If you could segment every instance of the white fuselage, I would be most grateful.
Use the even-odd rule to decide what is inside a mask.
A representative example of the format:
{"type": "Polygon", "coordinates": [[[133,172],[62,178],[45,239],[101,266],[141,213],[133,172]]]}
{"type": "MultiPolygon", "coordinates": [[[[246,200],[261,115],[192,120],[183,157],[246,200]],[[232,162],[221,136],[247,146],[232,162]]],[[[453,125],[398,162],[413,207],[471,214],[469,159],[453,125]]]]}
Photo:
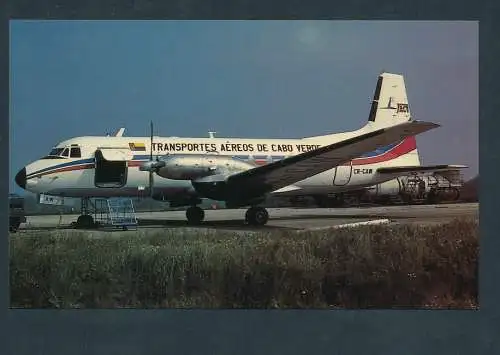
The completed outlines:
{"type": "MultiPolygon", "coordinates": [[[[60,143],[54,148],[79,148],[81,156],[53,157],[46,157],[26,165],[26,190],[37,193],[70,197],[129,197],[148,196],[149,172],[139,170],[139,166],[150,159],[150,137],[110,137],[78,137],[60,143]],[[125,177],[121,186],[108,187],[104,184],[96,185],[95,152],[99,149],[106,150],[128,151],[128,156],[114,154],[115,158],[110,159],[123,160],[125,177]]],[[[357,131],[300,139],[265,139],[153,137],[153,160],[158,156],[181,154],[197,156],[218,155],[226,156],[241,160],[255,166],[267,164],[329,144],[359,135],[364,128],[357,131]]],[[[391,175],[380,176],[376,171],[381,167],[419,165],[414,136],[403,141],[362,156],[348,164],[331,169],[274,192],[274,194],[293,195],[322,194],[358,189],[387,181],[395,177],[391,175]]],[[[173,180],[154,175],[154,192],[163,195],[165,199],[182,198],[182,196],[196,194],[190,180],[173,180]]]]}

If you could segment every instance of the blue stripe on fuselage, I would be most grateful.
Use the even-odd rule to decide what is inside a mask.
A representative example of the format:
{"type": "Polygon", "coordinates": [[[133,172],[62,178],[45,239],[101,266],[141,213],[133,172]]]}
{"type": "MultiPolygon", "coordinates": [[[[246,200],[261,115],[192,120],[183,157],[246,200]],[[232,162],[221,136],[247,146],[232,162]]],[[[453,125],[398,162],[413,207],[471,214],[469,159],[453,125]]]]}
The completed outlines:
{"type": "Polygon", "coordinates": [[[76,165],[85,164],[94,162],[94,158],[90,158],[88,159],[81,159],[76,161],[72,161],[60,164],[58,164],[48,167],[39,170],[28,174],[27,178],[31,177],[30,176],[45,172],[51,170],[68,167],[76,165]]]}
{"type": "Polygon", "coordinates": [[[375,150],[371,152],[366,153],[360,156],[360,158],[364,158],[376,156],[386,153],[388,151],[393,148],[401,142],[397,142],[383,147],[378,148],[375,150]]]}

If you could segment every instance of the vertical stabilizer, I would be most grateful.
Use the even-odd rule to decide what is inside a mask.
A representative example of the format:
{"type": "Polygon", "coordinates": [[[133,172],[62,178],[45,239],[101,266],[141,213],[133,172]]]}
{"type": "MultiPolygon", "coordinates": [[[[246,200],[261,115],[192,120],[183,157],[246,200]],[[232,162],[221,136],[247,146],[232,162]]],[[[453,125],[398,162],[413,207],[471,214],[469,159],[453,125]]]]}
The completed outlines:
{"type": "Polygon", "coordinates": [[[376,86],[368,120],[370,126],[381,127],[385,127],[390,126],[411,120],[411,116],[408,101],[404,79],[403,75],[383,72],[385,73],[380,74],[376,86]]]}
{"type": "MultiPolygon", "coordinates": [[[[376,86],[367,125],[368,129],[377,129],[406,122],[412,119],[403,75],[385,72],[382,72],[379,76],[376,86]]],[[[408,148],[409,152],[393,160],[396,164],[420,166],[420,160],[415,137],[407,137],[407,138],[398,144],[398,146],[408,148]]]]}
{"type": "MultiPolygon", "coordinates": [[[[355,131],[325,135],[304,138],[311,140],[316,140],[322,144],[335,140],[347,139],[363,133],[403,123],[412,120],[409,107],[405,84],[403,75],[383,72],[378,77],[369,115],[367,124],[363,127],[355,131]]],[[[414,136],[410,136],[401,141],[386,147],[380,147],[379,150],[365,154],[367,156],[376,157],[380,160],[382,155],[386,154],[384,158],[388,157],[389,165],[393,164],[405,166],[420,166],[420,160],[418,152],[416,140],[414,136]]]]}

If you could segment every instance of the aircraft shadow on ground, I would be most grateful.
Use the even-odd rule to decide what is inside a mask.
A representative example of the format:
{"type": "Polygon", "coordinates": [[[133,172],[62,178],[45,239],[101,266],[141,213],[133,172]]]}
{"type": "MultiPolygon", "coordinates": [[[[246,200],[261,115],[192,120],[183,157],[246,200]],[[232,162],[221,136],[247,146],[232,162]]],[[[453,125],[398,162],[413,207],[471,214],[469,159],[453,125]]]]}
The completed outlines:
{"type": "Polygon", "coordinates": [[[277,226],[267,225],[258,227],[252,226],[247,225],[243,220],[228,220],[206,221],[202,222],[202,224],[197,226],[190,225],[187,221],[182,220],[148,219],[138,219],[138,227],[159,228],[171,227],[194,228],[210,228],[225,229],[229,230],[233,229],[244,230],[277,230],[298,229],[293,227],[277,226]]]}
{"type": "MultiPolygon", "coordinates": [[[[285,226],[276,226],[268,225],[257,227],[259,226],[248,226],[244,221],[234,220],[205,221],[198,225],[190,225],[187,221],[181,220],[155,219],[138,219],[137,229],[154,229],[175,228],[190,228],[230,230],[246,231],[266,231],[289,230],[297,230],[302,228],[296,228],[285,226]]],[[[63,231],[67,230],[82,231],[91,231],[110,232],[124,230],[119,227],[104,226],[84,229],[79,229],[70,224],[64,224],[66,225],[54,226],[38,226],[28,225],[19,229],[19,232],[28,231],[63,231]]],[[[129,231],[137,230],[135,227],[130,227],[129,231]]]]}
{"type": "MultiPolygon", "coordinates": [[[[213,221],[207,220],[202,222],[202,224],[197,226],[189,224],[186,220],[170,219],[154,219],[138,218],[138,228],[206,228],[215,229],[261,231],[294,230],[299,230],[304,228],[289,226],[275,226],[269,223],[264,226],[249,226],[242,219],[222,220],[217,220],[213,221]]],[[[358,214],[346,215],[309,215],[279,216],[270,218],[270,222],[275,221],[297,220],[301,219],[306,220],[314,220],[321,219],[325,220],[336,219],[385,218],[392,218],[386,215],[362,215],[358,214]]],[[[104,231],[102,232],[120,230],[122,229],[118,227],[114,228],[106,226],[84,229],[77,229],[71,224],[65,224],[57,226],[38,226],[28,225],[25,227],[21,227],[20,231],[25,230],[32,230],[48,231],[59,230],[104,231]]],[[[130,228],[132,231],[134,228],[130,228]]]]}

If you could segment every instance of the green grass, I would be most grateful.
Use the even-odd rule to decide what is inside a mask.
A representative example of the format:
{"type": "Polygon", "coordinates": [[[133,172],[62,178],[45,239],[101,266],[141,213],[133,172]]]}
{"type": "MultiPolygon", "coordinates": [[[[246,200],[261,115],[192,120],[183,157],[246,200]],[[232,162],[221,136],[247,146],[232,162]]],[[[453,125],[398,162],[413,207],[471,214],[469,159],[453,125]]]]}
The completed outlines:
{"type": "Polygon", "coordinates": [[[321,231],[297,234],[289,232],[284,233],[237,235],[227,232],[191,232],[163,231],[148,235],[141,231],[116,238],[112,234],[97,238],[84,233],[48,232],[32,235],[24,234],[10,235],[10,282],[12,307],[48,308],[108,308],[121,307],[144,308],[173,307],[206,308],[477,308],[478,243],[479,237],[478,220],[462,219],[445,225],[428,227],[412,226],[368,226],[352,229],[321,231]]]}

